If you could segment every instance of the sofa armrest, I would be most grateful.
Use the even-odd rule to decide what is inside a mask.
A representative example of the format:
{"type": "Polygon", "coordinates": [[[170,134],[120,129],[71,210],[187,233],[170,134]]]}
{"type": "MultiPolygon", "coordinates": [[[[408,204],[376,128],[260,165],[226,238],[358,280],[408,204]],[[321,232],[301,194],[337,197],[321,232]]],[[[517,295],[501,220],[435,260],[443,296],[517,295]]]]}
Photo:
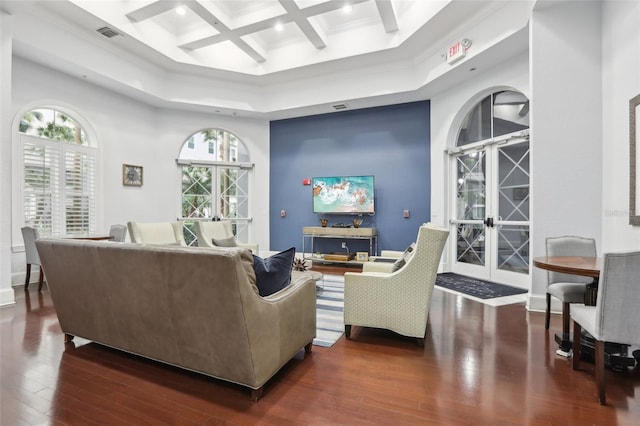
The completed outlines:
{"type": "Polygon", "coordinates": [[[278,292],[263,298],[257,295],[251,290],[251,299],[257,298],[257,302],[252,309],[245,311],[245,315],[256,375],[258,383],[263,383],[303,347],[311,343],[316,334],[316,296],[315,281],[308,276],[301,275],[293,279],[291,284],[278,292]]]}

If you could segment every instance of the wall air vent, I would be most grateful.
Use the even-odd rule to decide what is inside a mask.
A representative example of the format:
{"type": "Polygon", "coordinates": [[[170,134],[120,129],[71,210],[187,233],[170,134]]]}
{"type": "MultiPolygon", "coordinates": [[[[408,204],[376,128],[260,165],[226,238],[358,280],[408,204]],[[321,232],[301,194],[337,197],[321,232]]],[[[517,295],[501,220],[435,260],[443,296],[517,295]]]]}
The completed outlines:
{"type": "Polygon", "coordinates": [[[121,35],[119,32],[109,27],[104,26],[96,30],[100,33],[100,34],[108,38],[110,38],[121,35]]]}
{"type": "Polygon", "coordinates": [[[342,103],[340,104],[336,104],[332,105],[332,108],[337,111],[342,110],[348,109],[348,105],[346,103],[342,103]]]}

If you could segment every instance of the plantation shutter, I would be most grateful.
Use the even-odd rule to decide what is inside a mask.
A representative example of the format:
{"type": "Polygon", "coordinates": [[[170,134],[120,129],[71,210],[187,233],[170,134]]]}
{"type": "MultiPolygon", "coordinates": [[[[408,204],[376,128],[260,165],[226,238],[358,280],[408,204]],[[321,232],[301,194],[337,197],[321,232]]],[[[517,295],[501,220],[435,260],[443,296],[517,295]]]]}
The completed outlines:
{"type": "Polygon", "coordinates": [[[60,226],[61,222],[60,194],[61,190],[59,183],[60,173],[60,159],[61,155],[59,142],[35,138],[22,135],[23,155],[23,174],[24,178],[23,203],[25,225],[37,228],[42,236],[61,236],[60,226]]]}
{"type": "Polygon", "coordinates": [[[64,191],[66,235],[70,235],[95,234],[95,158],[91,149],[86,149],[82,150],[75,146],[69,144],[65,144],[65,189],[64,191]]]}
{"type": "Polygon", "coordinates": [[[96,229],[95,195],[96,161],[94,148],[43,138],[21,135],[23,150],[23,197],[24,224],[38,229],[41,236],[67,236],[93,234],[96,229]]]}

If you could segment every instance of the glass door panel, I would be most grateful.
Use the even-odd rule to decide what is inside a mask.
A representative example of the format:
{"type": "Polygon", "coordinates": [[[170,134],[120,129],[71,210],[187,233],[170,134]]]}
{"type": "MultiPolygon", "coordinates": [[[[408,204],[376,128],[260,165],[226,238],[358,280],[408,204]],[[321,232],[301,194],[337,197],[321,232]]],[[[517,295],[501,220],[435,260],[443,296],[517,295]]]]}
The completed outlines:
{"type": "Polygon", "coordinates": [[[516,141],[511,143],[500,146],[495,149],[497,158],[497,209],[498,215],[493,221],[497,234],[496,245],[494,249],[495,261],[491,275],[500,281],[527,285],[529,277],[529,255],[530,199],[529,195],[530,183],[530,158],[529,141],[516,141]]]}
{"type": "Polygon", "coordinates": [[[488,277],[488,273],[486,269],[487,261],[487,235],[485,231],[485,224],[487,192],[486,179],[487,164],[486,150],[455,156],[456,184],[456,206],[452,223],[455,227],[456,236],[455,257],[455,263],[460,273],[472,274],[476,276],[488,277]]]}

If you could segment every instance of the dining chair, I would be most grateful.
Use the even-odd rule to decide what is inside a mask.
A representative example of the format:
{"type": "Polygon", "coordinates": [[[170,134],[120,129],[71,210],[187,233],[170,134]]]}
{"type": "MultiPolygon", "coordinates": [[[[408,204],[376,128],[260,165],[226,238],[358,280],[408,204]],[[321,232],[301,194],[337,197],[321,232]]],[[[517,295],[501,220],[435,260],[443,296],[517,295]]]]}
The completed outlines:
{"type": "Polygon", "coordinates": [[[116,225],[111,225],[109,233],[110,238],[111,236],[111,241],[120,242],[124,242],[126,237],[127,230],[127,226],[126,225],[118,224],[114,224],[116,225]]]}
{"type": "Polygon", "coordinates": [[[44,278],[44,275],[35,242],[39,237],[39,233],[37,229],[30,227],[23,227],[21,230],[25,249],[26,263],[26,274],[24,287],[25,291],[28,290],[31,276],[31,266],[36,264],[39,268],[39,279],[38,292],[42,290],[44,278]]]}
{"type": "Polygon", "coordinates": [[[573,353],[573,369],[577,370],[580,366],[581,344],[581,335],[583,329],[593,337],[595,342],[595,371],[597,392],[600,404],[606,405],[605,391],[604,352],[605,341],[628,345],[640,345],[640,329],[638,325],[640,319],[640,251],[622,253],[608,253],[604,256],[597,293],[596,306],[591,306],[575,304],[571,306],[570,315],[574,322],[573,353]]]}
{"type": "MultiPolygon", "coordinates": [[[[556,272],[548,271],[548,281],[546,293],[546,306],[545,329],[549,329],[550,315],[551,296],[553,296],[562,302],[563,337],[563,341],[568,338],[570,330],[570,314],[569,307],[571,303],[584,303],[584,298],[587,284],[593,282],[592,278],[556,272]]],[[[558,237],[546,237],[546,254],[548,257],[555,256],[573,256],[596,257],[596,243],[595,239],[576,236],[562,236],[558,237]]],[[[568,351],[568,347],[562,349],[568,351]]]]}

